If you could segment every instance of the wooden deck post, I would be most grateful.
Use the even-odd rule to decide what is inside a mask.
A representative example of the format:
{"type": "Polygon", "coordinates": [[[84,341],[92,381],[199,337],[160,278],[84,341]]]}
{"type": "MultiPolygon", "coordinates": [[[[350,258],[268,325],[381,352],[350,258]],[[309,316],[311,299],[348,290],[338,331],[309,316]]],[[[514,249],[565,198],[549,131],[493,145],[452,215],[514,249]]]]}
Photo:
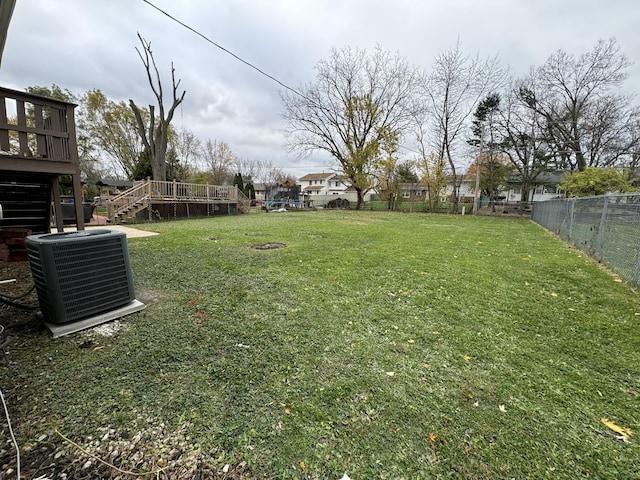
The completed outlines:
{"type": "Polygon", "coordinates": [[[59,177],[53,177],[51,182],[52,186],[52,200],[54,211],[56,226],[58,232],[63,232],[64,230],[63,216],[62,211],[60,194],[59,177]]]}
{"type": "Polygon", "coordinates": [[[72,175],[72,179],[74,195],[75,211],[77,231],[85,230],[84,219],[84,208],[82,198],[82,186],[79,173],[78,175],[72,175]]]}

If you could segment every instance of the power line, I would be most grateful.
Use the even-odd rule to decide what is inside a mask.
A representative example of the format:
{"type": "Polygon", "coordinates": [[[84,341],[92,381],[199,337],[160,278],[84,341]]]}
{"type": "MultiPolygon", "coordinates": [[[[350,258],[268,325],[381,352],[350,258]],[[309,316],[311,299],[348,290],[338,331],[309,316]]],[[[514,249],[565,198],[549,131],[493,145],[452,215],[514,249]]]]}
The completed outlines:
{"type": "MultiPolygon", "coordinates": [[[[203,39],[249,67],[255,70],[264,76],[275,82],[286,89],[310,102],[315,105],[318,105],[302,93],[295,89],[287,85],[278,79],[264,71],[250,62],[247,61],[220,45],[192,27],[186,24],[154,4],[148,0],[142,0],[142,1],[180,25],[203,39]]],[[[400,144],[399,147],[416,154],[420,154],[420,152],[400,144]]]]}
{"type": "Polygon", "coordinates": [[[179,20],[164,10],[155,5],[148,0],[142,0],[142,1],[166,16],[183,27],[202,38],[206,41],[258,72],[288,90],[304,98],[307,97],[295,89],[287,85],[273,76],[267,73],[258,67],[242,58],[220,45],[192,27],[179,20]]]}

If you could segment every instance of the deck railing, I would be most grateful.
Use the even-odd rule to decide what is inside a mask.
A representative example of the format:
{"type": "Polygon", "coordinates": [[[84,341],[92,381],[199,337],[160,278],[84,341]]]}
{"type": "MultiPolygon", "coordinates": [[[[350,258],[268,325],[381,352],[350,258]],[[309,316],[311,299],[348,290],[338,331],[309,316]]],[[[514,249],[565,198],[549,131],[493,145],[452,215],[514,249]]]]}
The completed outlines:
{"type": "Polygon", "coordinates": [[[235,203],[244,207],[250,205],[250,200],[235,186],[226,186],[188,183],[173,181],[165,181],[148,180],[138,182],[131,188],[111,199],[107,204],[107,217],[113,220],[115,216],[127,211],[132,211],[135,205],[140,205],[144,202],[148,203],[159,202],[225,203],[235,203]]]}
{"type": "MultiPolygon", "coordinates": [[[[24,158],[48,161],[53,173],[71,174],[76,173],[77,162],[77,148],[75,136],[74,104],[20,92],[0,87],[0,149],[4,157],[24,158]],[[59,162],[67,165],[55,165],[59,162]]],[[[24,164],[14,164],[12,169],[24,169],[24,164]]]]}
{"type": "Polygon", "coordinates": [[[76,137],[74,114],[75,104],[5,88],[0,87],[0,171],[41,174],[45,174],[51,181],[56,222],[59,231],[63,229],[58,175],[70,175],[72,179],[77,224],[79,229],[84,229],[82,206],[82,191],[76,137]]]}

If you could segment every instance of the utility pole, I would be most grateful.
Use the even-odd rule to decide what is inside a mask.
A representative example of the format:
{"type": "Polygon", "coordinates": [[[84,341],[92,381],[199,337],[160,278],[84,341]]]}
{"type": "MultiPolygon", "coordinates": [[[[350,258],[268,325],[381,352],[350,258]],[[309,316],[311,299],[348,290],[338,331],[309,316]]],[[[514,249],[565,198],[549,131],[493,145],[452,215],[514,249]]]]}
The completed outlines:
{"type": "Polygon", "coordinates": [[[483,153],[484,143],[484,123],[482,123],[481,127],[479,151],[478,157],[476,161],[476,177],[475,181],[474,202],[473,216],[476,216],[480,206],[480,173],[481,161],[483,153]]]}

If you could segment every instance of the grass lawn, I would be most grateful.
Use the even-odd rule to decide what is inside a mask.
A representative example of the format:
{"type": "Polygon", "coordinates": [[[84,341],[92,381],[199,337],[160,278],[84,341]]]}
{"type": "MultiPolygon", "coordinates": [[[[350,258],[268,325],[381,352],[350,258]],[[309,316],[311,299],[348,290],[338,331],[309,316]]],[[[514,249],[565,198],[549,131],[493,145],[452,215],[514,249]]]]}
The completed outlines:
{"type": "MultiPolygon", "coordinates": [[[[147,478],[299,478],[340,479],[346,472],[351,479],[477,478],[511,479],[640,478],[640,439],[627,430],[640,431],[640,298],[612,275],[528,220],[379,212],[321,211],[259,214],[142,225],[162,234],[128,241],[138,295],[154,301],[143,311],[121,319],[116,335],[78,334],[54,340],[44,329],[26,328],[9,348],[8,363],[0,377],[24,459],[32,473],[90,471],[105,478],[130,478],[83,453],[79,447],[126,471],[157,472],[147,478]],[[285,249],[256,250],[252,244],[285,243],[285,249]],[[39,454],[50,458],[49,463],[35,465],[39,454]]],[[[5,465],[13,452],[4,428],[1,463],[5,465]]]]}

